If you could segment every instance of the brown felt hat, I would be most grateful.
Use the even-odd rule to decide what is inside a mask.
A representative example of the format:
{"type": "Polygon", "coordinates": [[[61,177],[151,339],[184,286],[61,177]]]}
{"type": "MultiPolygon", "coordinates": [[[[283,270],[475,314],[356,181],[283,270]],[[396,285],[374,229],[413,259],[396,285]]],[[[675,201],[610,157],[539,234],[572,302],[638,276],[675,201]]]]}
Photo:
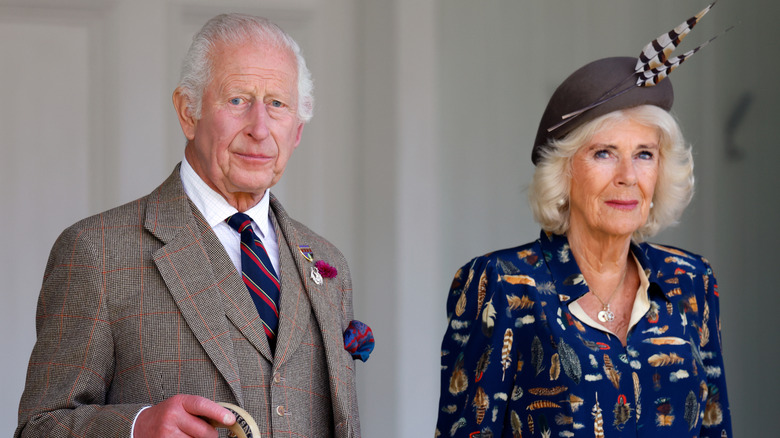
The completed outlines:
{"type": "Polygon", "coordinates": [[[542,117],[534,144],[532,158],[534,165],[538,164],[543,149],[549,147],[548,142],[562,138],[575,129],[596,118],[614,111],[642,105],[655,105],[667,111],[671,109],[673,102],[673,91],[671,82],[668,77],[653,86],[641,87],[636,85],[635,66],[638,58],[624,57],[612,57],[596,60],[578,69],[562,82],[551,97],[542,117]],[[548,130],[563,121],[562,116],[585,108],[607,98],[605,102],[591,108],[554,129],[548,130]]]}

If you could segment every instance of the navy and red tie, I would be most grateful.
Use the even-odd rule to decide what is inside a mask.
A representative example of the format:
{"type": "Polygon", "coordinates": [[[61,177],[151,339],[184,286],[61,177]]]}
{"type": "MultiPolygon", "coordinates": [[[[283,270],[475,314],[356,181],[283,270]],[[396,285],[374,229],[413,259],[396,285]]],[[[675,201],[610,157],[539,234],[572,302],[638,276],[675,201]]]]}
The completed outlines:
{"type": "Polygon", "coordinates": [[[280,286],[278,276],[275,271],[261,241],[255,234],[251,225],[251,219],[247,214],[237,213],[226,219],[226,223],[241,234],[241,266],[243,280],[247,287],[260,315],[272,350],[274,350],[278,323],[278,307],[280,286]]]}

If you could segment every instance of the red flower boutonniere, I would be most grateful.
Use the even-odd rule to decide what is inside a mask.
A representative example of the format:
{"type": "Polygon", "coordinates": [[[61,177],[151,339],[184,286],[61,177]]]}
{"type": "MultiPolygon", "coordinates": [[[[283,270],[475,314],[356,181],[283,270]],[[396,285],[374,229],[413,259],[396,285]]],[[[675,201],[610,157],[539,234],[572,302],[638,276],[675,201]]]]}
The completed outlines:
{"type": "Polygon", "coordinates": [[[332,278],[336,277],[338,273],[337,269],[329,264],[322,260],[318,260],[315,264],[315,266],[323,278],[332,278]]]}

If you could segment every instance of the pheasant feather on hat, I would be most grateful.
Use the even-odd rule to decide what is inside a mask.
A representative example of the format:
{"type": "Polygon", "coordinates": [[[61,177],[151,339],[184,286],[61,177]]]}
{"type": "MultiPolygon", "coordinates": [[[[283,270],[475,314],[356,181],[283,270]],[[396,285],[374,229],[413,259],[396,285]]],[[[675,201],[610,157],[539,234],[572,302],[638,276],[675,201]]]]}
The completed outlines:
{"type": "MultiPolygon", "coordinates": [[[[532,159],[535,165],[538,162],[541,152],[549,140],[560,139],[577,127],[600,116],[616,110],[644,104],[656,105],[668,111],[673,101],[673,94],[670,83],[666,80],[663,87],[655,87],[683,62],[712,41],[719,35],[713,37],[691,50],[679,55],[669,57],[704,15],[708,13],[715,3],[713,2],[697,14],[647,44],[636,59],[621,57],[600,59],[584,66],[570,75],[558,88],[550,100],[541,121],[534,146],[532,159]]],[[[730,27],[722,33],[730,31],[730,27]]]]}

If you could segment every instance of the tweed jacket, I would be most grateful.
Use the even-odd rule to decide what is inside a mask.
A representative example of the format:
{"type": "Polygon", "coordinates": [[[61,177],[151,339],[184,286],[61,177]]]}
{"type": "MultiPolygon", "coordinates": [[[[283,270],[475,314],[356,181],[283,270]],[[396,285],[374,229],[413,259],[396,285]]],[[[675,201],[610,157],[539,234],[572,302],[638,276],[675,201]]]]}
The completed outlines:
{"type": "Polygon", "coordinates": [[[289,217],[273,194],[270,207],[280,246],[280,320],[276,352],[272,354],[255,307],[239,274],[213,231],[183,191],[178,165],[170,177],[147,197],[80,221],[63,232],[54,245],[46,269],[36,315],[37,340],[31,356],[15,436],[130,436],[132,423],[140,409],[182,392],[240,405],[256,419],[263,437],[360,437],[353,358],[344,349],[343,333],[353,316],[351,282],[348,266],[342,254],[329,242],[289,217]],[[318,284],[311,277],[312,264],[298,247],[309,246],[316,260],[323,260],[336,268],[339,274],[318,284]]]}

